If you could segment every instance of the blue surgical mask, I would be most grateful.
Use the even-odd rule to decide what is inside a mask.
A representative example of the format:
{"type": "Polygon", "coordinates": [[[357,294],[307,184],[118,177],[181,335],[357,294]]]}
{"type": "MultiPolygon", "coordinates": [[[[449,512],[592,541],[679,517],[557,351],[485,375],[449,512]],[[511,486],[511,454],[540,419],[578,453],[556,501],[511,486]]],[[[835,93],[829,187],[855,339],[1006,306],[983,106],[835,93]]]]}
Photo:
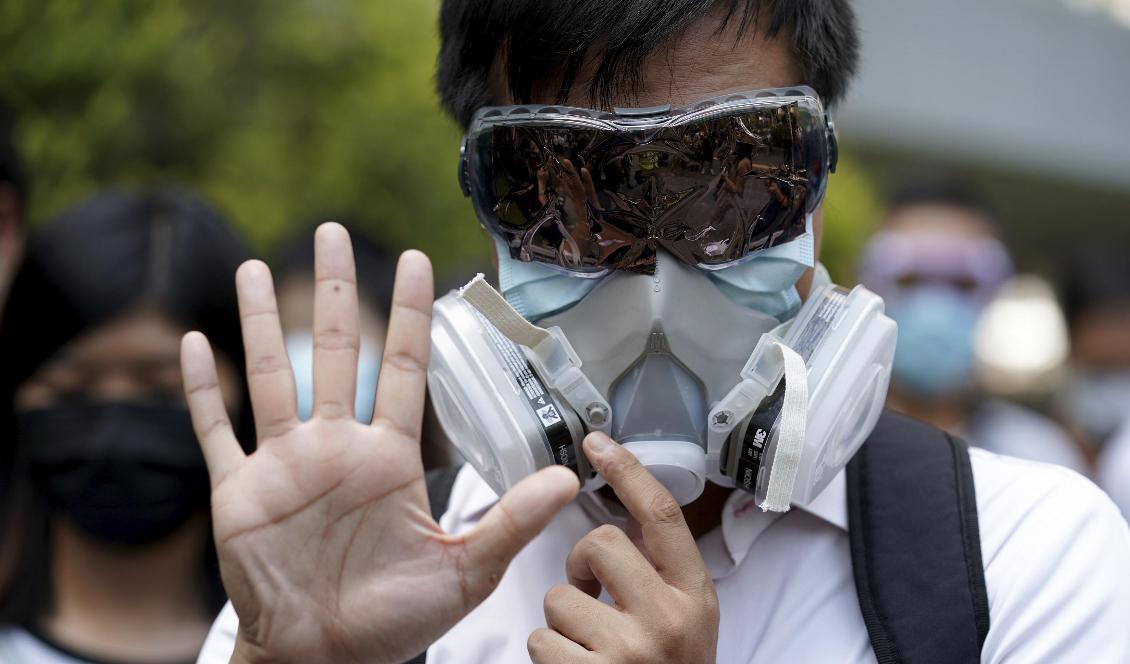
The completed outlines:
{"type": "MultiPolygon", "coordinates": [[[[297,406],[299,419],[305,421],[311,417],[313,405],[313,334],[307,330],[287,332],[285,336],[285,345],[294,373],[297,395],[297,406]]],[[[362,338],[358,361],[357,384],[355,406],[355,417],[359,422],[368,423],[372,420],[376,390],[380,368],[381,350],[380,344],[369,338],[362,338]]]]}
{"type": "Polygon", "coordinates": [[[978,301],[949,288],[938,286],[923,286],[897,295],[887,300],[887,313],[898,323],[898,334],[892,374],[892,379],[903,391],[920,396],[935,397],[957,395],[973,385],[975,367],[973,348],[973,334],[980,310],[978,301]]]}
{"type": "MultiPolygon", "coordinates": [[[[740,264],[722,269],[702,271],[723,293],[736,303],[782,320],[792,319],[802,303],[794,286],[806,270],[814,265],[814,239],[811,231],[791,242],[776,246],[754,255],[740,264]]],[[[534,322],[574,306],[593,290],[605,276],[591,277],[575,273],[567,273],[545,265],[511,258],[505,244],[495,239],[498,259],[500,291],[515,310],[529,320],[534,322]]]]}

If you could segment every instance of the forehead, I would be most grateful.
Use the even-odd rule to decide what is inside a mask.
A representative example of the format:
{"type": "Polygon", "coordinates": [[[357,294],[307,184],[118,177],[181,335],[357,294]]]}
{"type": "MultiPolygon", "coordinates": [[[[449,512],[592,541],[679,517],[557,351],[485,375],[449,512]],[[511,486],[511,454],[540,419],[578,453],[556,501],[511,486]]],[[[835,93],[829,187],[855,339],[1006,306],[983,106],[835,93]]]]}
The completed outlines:
{"type": "MultiPolygon", "coordinates": [[[[751,27],[739,35],[740,20],[736,18],[724,23],[724,12],[712,12],[693,24],[675,40],[659,47],[645,59],[639,71],[637,90],[618,90],[612,100],[614,105],[624,107],[643,107],[668,104],[678,107],[719,93],[804,84],[786,30],[771,39],[751,27]]],[[[564,101],[567,105],[586,107],[595,105],[589,93],[600,55],[595,53],[587,58],[564,101]]],[[[534,89],[534,103],[554,103],[560,80],[550,80],[534,89]]],[[[515,103],[508,94],[506,103],[515,103]]]]}
{"type": "Polygon", "coordinates": [[[148,358],[178,357],[180,337],[185,332],[164,316],[147,310],[140,310],[120,317],[81,336],[68,344],[52,363],[67,364],[98,365],[148,358]]]}
{"type": "Polygon", "coordinates": [[[918,234],[934,236],[975,237],[995,236],[992,226],[982,213],[971,209],[946,203],[923,203],[899,207],[889,213],[885,225],[887,229],[903,234],[918,234]]]}

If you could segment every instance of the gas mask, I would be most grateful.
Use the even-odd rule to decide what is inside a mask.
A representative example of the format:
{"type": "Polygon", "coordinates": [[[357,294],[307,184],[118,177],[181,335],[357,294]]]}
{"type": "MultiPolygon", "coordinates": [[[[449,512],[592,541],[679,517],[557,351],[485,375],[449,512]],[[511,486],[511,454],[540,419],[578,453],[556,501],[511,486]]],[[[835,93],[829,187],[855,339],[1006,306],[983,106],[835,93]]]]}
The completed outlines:
{"type": "MultiPolygon", "coordinates": [[[[802,307],[788,297],[800,269],[771,293],[759,293],[757,259],[803,242],[835,157],[834,139],[816,94],[804,88],[729,95],[679,109],[626,109],[613,113],[559,107],[480,109],[464,147],[463,181],[483,224],[498,242],[505,297],[479,277],[434,303],[429,389],[440,424],[466,459],[499,495],[540,468],[558,463],[575,471],[587,491],[603,485],[580,451],[585,433],[600,430],[631,451],[682,505],[697,499],[707,480],[753,493],[763,510],[782,511],[814,499],[872,430],[884,403],[894,348],[895,327],[878,297],[860,287],[848,292],[820,278],[802,307]],[[522,265],[556,269],[560,278],[544,278],[522,265]]],[[[762,274],[789,272],[778,265],[762,274]]]]}
{"type": "Polygon", "coordinates": [[[861,287],[848,291],[826,282],[817,285],[796,317],[787,323],[732,302],[704,275],[660,252],[654,275],[614,272],[574,306],[533,326],[480,277],[435,302],[429,387],[438,418],[453,443],[499,495],[537,469],[556,463],[575,470],[588,490],[602,486],[580,452],[580,441],[588,431],[601,430],[633,452],[682,505],[699,497],[707,480],[755,493],[762,508],[783,511],[792,503],[809,503],[850,458],[874,426],[884,402],[894,348],[895,324],[883,315],[881,300],[861,287]]]}

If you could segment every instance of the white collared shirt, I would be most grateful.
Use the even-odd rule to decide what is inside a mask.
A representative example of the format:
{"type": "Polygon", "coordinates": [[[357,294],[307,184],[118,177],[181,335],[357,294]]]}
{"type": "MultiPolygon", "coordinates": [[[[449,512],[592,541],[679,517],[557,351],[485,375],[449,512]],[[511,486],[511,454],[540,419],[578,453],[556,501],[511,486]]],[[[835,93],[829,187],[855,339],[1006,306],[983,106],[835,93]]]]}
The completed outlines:
{"type": "Polygon", "coordinates": [[[1109,495],[1122,512],[1125,518],[1130,522],[1130,419],[1127,420],[1105,445],[1099,457],[1097,464],[1096,481],[1109,495]]]}
{"type": "MultiPolygon", "coordinates": [[[[984,662],[1130,662],[1130,531],[1109,499],[1090,482],[1070,470],[971,449],[991,622],[982,657],[984,662]]],[[[812,504],[783,514],[762,513],[745,493],[734,492],[725,504],[721,526],[700,538],[698,546],[714,579],[721,608],[717,662],[874,662],[874,658],[857,601],[849,549],[844,478],[842,472],[812,504]]],[[[525,641],[533,630],[544,626],[543,595],[552,585],[565,582],[564,561],[573,544],[597,526],[618,520],[597,497],[585,493],[560,513],[546,530],[515,558],[494,593],[428,649],[428,664],[492,664],[529,661],[525,641]]],[[[459,473],[441,526],[450,534],[471,530],[497,497],[469,466],[459,473]]],[[[225,661],[234,641],[236,615],[227,609],[214,627],[199,664],[225,661]]]]}

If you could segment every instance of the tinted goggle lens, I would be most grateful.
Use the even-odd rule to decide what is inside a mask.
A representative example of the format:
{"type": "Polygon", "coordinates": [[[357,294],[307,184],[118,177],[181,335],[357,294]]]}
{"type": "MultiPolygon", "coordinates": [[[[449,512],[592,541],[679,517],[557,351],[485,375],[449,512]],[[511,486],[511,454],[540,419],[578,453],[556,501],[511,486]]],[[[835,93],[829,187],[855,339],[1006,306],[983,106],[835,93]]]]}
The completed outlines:
{"type": "Polygon", "coordinates": [[[798,238],[806,229],[806,215],[818,205],[830,166],[830,130],[815,93],[811,96],[761,99],[702,108],[652,119],[624,119],[612,114],[578,120],[574,112],[598,112],[555,108],[546,113],[499,112],[492,119],[480,113],[468,139],[466,166],[476,210],[489,230],[507,243],[514,257],[585,271],[612,269],[652,272],[660,247],[688,264],[719,268],[761,250],[798,238]]]}

